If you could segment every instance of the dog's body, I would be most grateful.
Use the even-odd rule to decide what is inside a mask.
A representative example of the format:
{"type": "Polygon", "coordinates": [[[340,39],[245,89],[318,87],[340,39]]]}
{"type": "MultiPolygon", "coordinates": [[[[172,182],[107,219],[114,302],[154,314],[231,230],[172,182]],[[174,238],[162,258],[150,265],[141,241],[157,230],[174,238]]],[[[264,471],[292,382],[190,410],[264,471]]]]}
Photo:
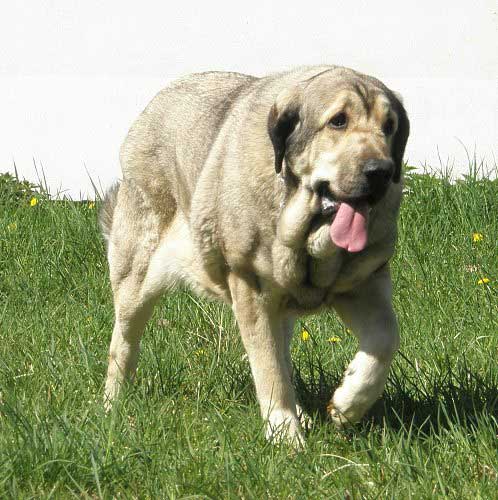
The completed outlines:
{"type": "Polygon", "coordinates": [[[157,297],[177,284],[186,284],[198,292],[217,297],[233,307],[250,362],[263,417],[268,420],[269,436],[279,429],[292,439],[302,441],[292,384],[289,345],[296,316],[332,306],[360,340],[360,350],[346,372],[345,379],[335,393],[330,407],[333,420],[340,424],[358,420],[382,392],[391,359],[398,345],[397,325],[391,304],[391,287],[388,262],[394,250],[397,215],[401,198],[400,167],[408,133],[408,120],[399,99],[379,81],[344,68],[326,66],[304,68],[263,78],[231,73],[206,73],[184,78],[159,93],[133,125],[120,153],[124,180],[108,194],[100,218],[108,243],[110,273],[115,301],[116,321],[112,339],[106,391],[108,402],[116,396],[121,380],[135,372],[140,338],[157,297]]]}

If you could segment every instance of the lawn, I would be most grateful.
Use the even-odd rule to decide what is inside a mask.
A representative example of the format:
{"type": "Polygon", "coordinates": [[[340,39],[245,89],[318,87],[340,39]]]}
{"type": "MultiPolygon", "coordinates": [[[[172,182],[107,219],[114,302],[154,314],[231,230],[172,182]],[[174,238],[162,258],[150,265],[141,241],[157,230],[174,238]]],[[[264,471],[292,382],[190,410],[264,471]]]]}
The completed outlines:
{"type": "Polygon", "coordinates": [[[498,367],[498,182],[470,176],[458,183],[410,173],[406,178],[406,195],[402,206],[398,247],[393,266],[395,298],[402,338],[385,393],[359,426],[338,432],[324,416],[325,405],[356,348],[356,341],[331,313],[306,318],[297,324],[293,349],[298,395],[312,417],[305,450],[297,452],[285,445],[271,446],[265,439],[248,365],[230,310],[181,290],[162,299],[145,333],[136,384],[128,389],[109,415],[105,415],[101,399],[113,318],[112,302],[103,242],[96,223],[98,203],[49,200],[45,194],[25,192],[4,176],[0,186],[0,498],[9,498],[284,498],[397,499],[454,498],[497,499],[498,367]]]}

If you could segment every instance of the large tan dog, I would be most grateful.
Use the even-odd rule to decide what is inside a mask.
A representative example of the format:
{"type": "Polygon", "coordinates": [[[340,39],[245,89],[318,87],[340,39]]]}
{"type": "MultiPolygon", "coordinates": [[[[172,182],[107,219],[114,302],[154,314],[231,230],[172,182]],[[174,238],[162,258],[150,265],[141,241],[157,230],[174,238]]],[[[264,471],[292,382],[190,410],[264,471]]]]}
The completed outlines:
{"type": "Polygon", "coordinates": [[[289,346],[296,316],[332,307],[359,339],[359,348],[329,406],[331,417],[337,425],[358,421],[383,391],[390,363],[398,345],[398,328],[391,302],[391,282],[388,262],[394,252],[397,218],[402,190],[400,182],[402,160],[410,126],[404,109],[396,95],[376,79],[342,67],[306,67],[262,78],[233,73],[206,73],[189,76],[164,89],[151,102],[132,127],[120,152],[124,180],[107,194],[100,220],[108,243],[108,255],[115,307],[115,320],[105,392],[108,405],[116,395],[122,381],[135,373],[141,335],[158,296],[182,283],[200,293],[219,298],[233,308],[250,363],[263,418],[267,421],[267,437],[284,436],[300,444],[302,433],[293,385],[289,346]]]}

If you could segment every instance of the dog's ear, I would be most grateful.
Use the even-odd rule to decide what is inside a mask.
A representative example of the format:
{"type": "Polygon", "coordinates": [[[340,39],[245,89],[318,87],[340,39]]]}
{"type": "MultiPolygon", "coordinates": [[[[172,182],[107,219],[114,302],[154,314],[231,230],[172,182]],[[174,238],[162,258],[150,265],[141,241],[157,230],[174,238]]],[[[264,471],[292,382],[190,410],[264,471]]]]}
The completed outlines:
{"type": "Polygon", "coordinates": [[[401,97],[399,94],[394,94],[394,105],[398,118],[398,127],[393,139],[392,150],[392,156],[395,166],[393,178],[393,182],[398,183],[400,180],[404,153],[410,130],[410,125],[408,117],[403,105],[401,97]]]}
{"type": "Polygon", "coordinates": [[[287,140],[296,127],[299,121],[299,114],[301,106],[301,93],[299,88],[293,88],[284,91],[278,96],[269,113],[267,125],[269,135],[274,149],[276,174],[282,171],[282,166],[286,151],[286,146],[287,140]]]}

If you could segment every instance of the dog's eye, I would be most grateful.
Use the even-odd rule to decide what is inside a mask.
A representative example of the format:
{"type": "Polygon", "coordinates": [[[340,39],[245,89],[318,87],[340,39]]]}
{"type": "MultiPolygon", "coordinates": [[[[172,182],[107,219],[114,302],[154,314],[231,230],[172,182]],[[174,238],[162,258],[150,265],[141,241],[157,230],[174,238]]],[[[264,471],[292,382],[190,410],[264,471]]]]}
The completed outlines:
{"type": "Polygon", "coordinates": [[[383,133],[386,135],[390,135],[393,133],[394,129],[394,121],[392,118],[388,118],[390,119],[387,119],[383,126],[383,133]]]}
{"type": "Polygon", "coordinates": [[[346,127],[347,123],[347,116],[344,112],[340,112],[333,116],[331,120],[329,121],[329,125],[333,128],[338,129],[342,129],[346,127]]]}

